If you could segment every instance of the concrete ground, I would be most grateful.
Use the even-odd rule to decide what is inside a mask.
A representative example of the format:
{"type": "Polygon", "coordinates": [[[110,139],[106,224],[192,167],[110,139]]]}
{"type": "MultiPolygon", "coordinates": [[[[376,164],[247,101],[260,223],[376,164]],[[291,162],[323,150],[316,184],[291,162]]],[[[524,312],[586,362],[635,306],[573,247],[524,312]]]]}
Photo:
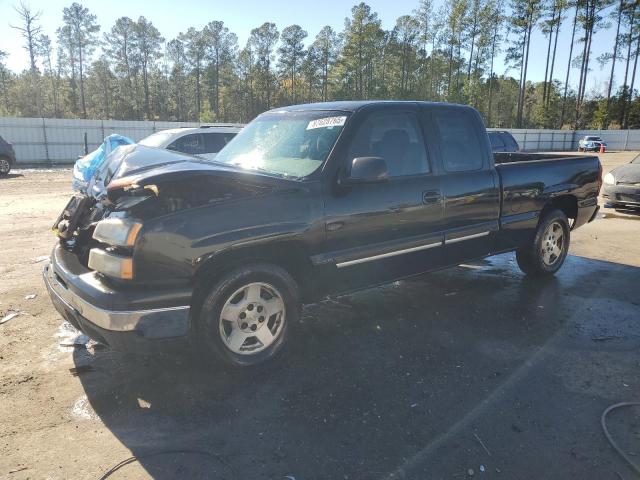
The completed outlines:
{"type": "MultiPolygon", "coordinates": [[[[512,253],[308,306],[288,348],[276,361],[249,372],[199,367],[187,359],[129,357],[102,349],[66,346],[76,337],[51,306],[39,273],[55,239],[48,229],[69,197],[70,175],[68,171],[20,171],[0,182],[0,223],[4,231],[0,261],[0,318],[13,309],[23,313],[0,326],[0,479],[97,479],[118,463],[136,454],[138,461],[124,465],[108,478],[321,479],[450,479],[472,477],[491,479],[634,479],[634,474],[609,446],[600,429],[600,414],[609,404],[640,399],[640,216],[606,212],[598,220],[574,232],[569,259],[555,279],[528,280],[518,270],[512,253]]],[[[609,427],[620,445],[640,462],[640,408],[612,412],[609,427]]],[[[634,158],[633,152],[605,154],[605,170],[634,158]]]]}

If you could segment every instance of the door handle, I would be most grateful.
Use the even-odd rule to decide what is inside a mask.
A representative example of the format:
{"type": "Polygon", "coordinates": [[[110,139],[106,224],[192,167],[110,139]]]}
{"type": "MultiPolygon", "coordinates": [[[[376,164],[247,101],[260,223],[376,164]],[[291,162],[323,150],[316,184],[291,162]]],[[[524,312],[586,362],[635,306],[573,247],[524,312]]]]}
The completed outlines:
{"type": "Polygon", "coordinates": [[[423,204],[432,204],[437,203],[441,200],[441,195],[440,191],[435,190],[433,191],[424,191],[422,195],[422,200],[423,204]]]}

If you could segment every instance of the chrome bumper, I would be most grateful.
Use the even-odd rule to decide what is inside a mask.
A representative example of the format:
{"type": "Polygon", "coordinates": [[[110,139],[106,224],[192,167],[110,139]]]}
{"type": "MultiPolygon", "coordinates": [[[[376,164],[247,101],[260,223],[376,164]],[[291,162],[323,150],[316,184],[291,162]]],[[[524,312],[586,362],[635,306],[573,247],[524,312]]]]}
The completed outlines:
{"type": "Polygon", "coordinates": [[[59,306],[74,312],[101,329],[117,332],[125,332],[136,331],[148,338],[159,338],[186,335],[189,329],[189,305],[164,308],[139,310],[122,311],[108,310],[94,306],[67,288],[57,277],[52,264],[48,263],[43,269],[43,278],[54,305],[60,311],[59,306]]]}

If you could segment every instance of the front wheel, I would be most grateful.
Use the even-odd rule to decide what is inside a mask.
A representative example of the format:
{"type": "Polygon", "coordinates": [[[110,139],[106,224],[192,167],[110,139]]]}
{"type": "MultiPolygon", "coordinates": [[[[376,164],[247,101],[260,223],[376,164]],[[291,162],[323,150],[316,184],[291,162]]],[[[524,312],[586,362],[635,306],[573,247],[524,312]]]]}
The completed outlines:
{"type": "Polygon", "coordinates": [[[11,164],[9,160],[5,157],[0,157],[0,176],[3,176],[8,175],[11,169],[11,164]]]}
{"type": "Polygon", "coordinates": [[[205,356],[213,354],[228,364],[241,367],[257,365],[275,356],[284,345],[291,324],[297,321],[299,314],[299,297],[297,284],[285,270],[275,265],[263,264],[255,264],[239,268],[229,273],[210,289],[204,300],[197,323],[198,340],[205,356]]]}
{"type": "Polygon", "coordinates": [[[551,210],[540,221],[532,242],[516,252],[516,257],[519,267],[525,274],[535,276],[544,276],[556,274],[564,262],[568,251],[570,240],[570,229],[566,215],[561,210],[551,210]]]}

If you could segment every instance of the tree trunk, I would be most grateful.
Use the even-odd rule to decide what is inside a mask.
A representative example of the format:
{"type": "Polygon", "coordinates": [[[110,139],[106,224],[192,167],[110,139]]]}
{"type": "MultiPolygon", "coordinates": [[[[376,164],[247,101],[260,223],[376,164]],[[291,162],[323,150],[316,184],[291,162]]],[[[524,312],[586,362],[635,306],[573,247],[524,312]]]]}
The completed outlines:
{"type": "Polygon", "coordinates": [[[491,127],[492,103],[492,94],[494,63],[495,53],[495,49],[497,41],[498,23],[495,24],[494,34],[492,44],[491,54],[490,69],[489,81],[488,104],[487,122],[487,126],[491,127]]]}
{"type": "Polygon", "coordinates": [[[609,127],[610,109],[610,105],[611,95],[614,77],[615,66],[617,59],[617,53],[619,41],[619,34],[622,15],[624,0],[620,0],[617,19],[617,24],[614,44],[612,60],[612,64],[609,81],[607,92],[606,108],[605,115],[601,128],[605,129],[609,127]]]}
{"type": "Polygon", "coordinates": [[[634,9],[632,13],[629,31],[628,47],[623,86],[622,97],[621,99],[622,105],[619,118],[619,123],[621,126],[624,122],[624,119],[626,115],[626,110],[627,96],[629,95],[627,82],[628,78],[628,74],[631,55],[631,51],[633,39],[633,32],[635,16],[635,4],[634,9]]]}
{"type": "Polygon", "coordinates": [[[546,102],[547,92],[548,72],[550,60],[551,48],[555,21],[556,7],[556,1],[554,0],[553,8],[552,13],[552,17],[549,34],[549,38],[547,52],[545,71],[544,81],[543,88],[543,104],[546,102]]]}
{"type": "Polygon", "coordinates": [[[148,79],[147,62],[146,60],[143,64],[143,87],[144,91],[145,111],[146,119],[151,121],[150,100],[150,96],[148,79]]]}
{"type": "Polygon", "coordinates": [[[633,99],[634,87],[638,58],[640,51],[640,34],[638,37],[638,41],[636,45],[636,49],[633,70],[632,69],[631,83],[629,91],[628,100],[629,105],[625,110],[625,115],[623,124],[622,128],[628,129],[628,121],[630,106],[633,99]]]}
{"type": "Polygon", "coordinates": [[[545,108],[548,108],[550,101],[550,91],[553,84],[553,76],[557,49],[558,37],[560,29],[562,22],[562,7],[558,11],[558,22],[556,28],[555,38],[554,43],[549,79],[550,84],[547,93],[547,103],[545,108]]]}
{"type": "Polygon", "coordinates": [[[201,101],[201,96],[200,73],[200,66],[199,59],[195,69],[196,81],[196,121],[200,123],[201,101]]]}
{"type": "Polygon", "coordinates": [[[84,91],[83,70],[83,54],[81,45],[78,45],[79,56],[78,61],[79,59],[79,73],[80,89],[81,101],[82,115],[85,120],[87,116],[84,91]]]}
{"type": "Polygon", "coordinates": [[[587,52],[589,37],[589,30],[588,26],[589,22],[589,3],[585,2],[585,13],[584,36],[584,42],[580,73],[578,85],[578,90],[576,99],[574,128],[577,129],[581,110],[582,89],[584,82],[586,59],[587,61],[587,52]]]}
{"type": "Polygon", "coordinates": [[[570,47],[569,56],[567,64],[567,68],[565,80],[560,122],[559,128],[562,128],[564,122],[564,118],[566,110],[566,101],[568,90],[568,85],[570,73],[573,50],[574,44],[576,27],[579,8],[578,4],[576,4],[576,8],[573,23],[572,33],[570,47]]]}

